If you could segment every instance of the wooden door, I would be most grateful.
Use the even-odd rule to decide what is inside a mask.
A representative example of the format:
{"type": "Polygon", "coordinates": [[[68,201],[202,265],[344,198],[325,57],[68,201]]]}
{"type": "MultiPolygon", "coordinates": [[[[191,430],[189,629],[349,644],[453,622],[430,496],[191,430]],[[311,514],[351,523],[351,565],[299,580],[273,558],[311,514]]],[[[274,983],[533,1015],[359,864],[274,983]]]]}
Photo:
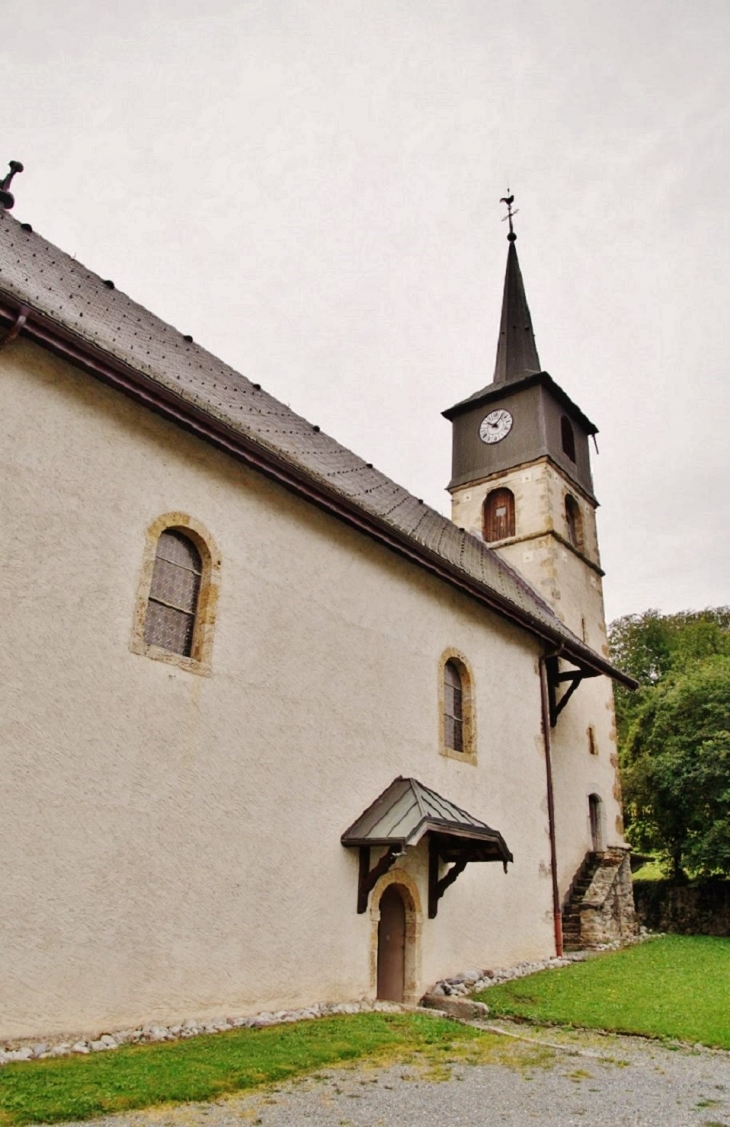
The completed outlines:
{"type": "Polygon", "coordinates": [[[398,1002],[403,1002],[405,971],[405,945],[406,933],[405,906],[401,895],[396,886],[390,885],[385,891],[380,902],[380,918],[378,930],[377,981],[377,998],[398,1002]]]}
{"type": "Polygon", "coordinates": [[[601,799],[596,795],[589,795],[589,804],[590,828],[592,843],[592,848],[594,852],[600,852],[603,850],[601,826],[601,799]]]}

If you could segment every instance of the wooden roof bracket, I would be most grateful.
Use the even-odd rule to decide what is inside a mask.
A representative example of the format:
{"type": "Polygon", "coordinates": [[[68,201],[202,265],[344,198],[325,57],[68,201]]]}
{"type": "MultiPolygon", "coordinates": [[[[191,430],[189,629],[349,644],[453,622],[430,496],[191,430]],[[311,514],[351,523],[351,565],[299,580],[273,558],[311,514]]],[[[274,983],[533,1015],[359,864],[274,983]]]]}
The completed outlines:
{"type": "Polygon", "coordinates": [[[507,863],[513,859],[511,853],[499,856],[487,854],[479,844],[469,843],[460,848],[456,856],[453,856],[453,847],[449,850],[450,856],[442,856],[443,844],[436,835],[429,834],[428,918],[432,919],[436,917],[438,909],[438,902],[449,886],[453,884],[470,861],[502,861],[504,872],[507,873],[507,863]],[[454,861],[443,877],[439,877],[439,865],[442,860],[454,861]]]}
{"type": "Polygon", "coordinates": [[[584,678],[597,676],[598,672],[582,667],[578,667],[560,672],[558,656],[549,656],[545,660],[549,701],[550,727],[555,728],[559,716],[584,678]],[[558,689],[561,684],[568,682],[568,689],[558,699],[558,689]]]}
{"type": "Polygon", "coordinates": [[[21,332],[27,320],[30,313],[28,306],[21,304],[17,312],[15,320],[8,330],[0,338],[0,348],[13,341],[21,332]]]}
{"type": "Polygon", "coordinates": [[[389,847],[387,851],[371,869],[370,864],[370,846],[364,845],[359,846],[359,864],[357,910],[357,914],[363,914],[367,909],[369,894],[381,876],[388,872],[398,857],[402,855],[405,850],[400,844],[394,844],[389,847]]]}
{"type": "Polygon", "coordinates": [[[429,834],[429,870],[428,893],[428,916],[430,920],[436,917],[438,909],[438,902],[446,890],[458,877],[464,870],[470,859],[469,854],[465,851],[453,864],[443,877],[439,878],[440,852],[438,842],[433,836],[429,834]]]}

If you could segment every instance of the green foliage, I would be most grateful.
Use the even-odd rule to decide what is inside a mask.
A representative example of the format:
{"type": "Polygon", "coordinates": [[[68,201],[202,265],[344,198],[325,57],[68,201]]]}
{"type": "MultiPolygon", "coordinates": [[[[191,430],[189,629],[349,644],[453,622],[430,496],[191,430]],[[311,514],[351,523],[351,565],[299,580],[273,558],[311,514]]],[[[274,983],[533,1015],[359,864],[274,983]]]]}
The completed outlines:
{"type": "Polygon", "coordinates": [[[669,676],[653,690],[636,715],[622,751],[624,789],[631,820],[628,837],[639,849],[656,851],[670,864],[673,876],[680,876],[685,870],[695,875],[730,874],[730,657],[718,656],[696,663],[689,672],[669,676]]]}
{"type": "Polygon", "coordinates": [[[671,936],[661,937],[558,970],[551,970],[492,987],[475,996],[489,1005],[493,1015],[516,1016],[530,1020],[604,1029],[619,1032],[672,1038],[730,1049],[730,938],[671,936]]]}
{"type": "Polygon", "coordinates": [[[0,1069],[0,1123],[1,1127],[39,1122],[49,1123],[76,1120],[165,1103],[209,1100],[364,1056],[402,1055],[430,1048],[452,1048],[456,1042],[484,1039],[486,1035],[449,1021],[422,1015],[369,1013],[256,1029],[246,1029],[170,1043],[131,1047],[90,1055],[7,1065],[0,1069]]]}
{"type": "Polygon", "coordinates": [[[609,642],[613,661],[622,669],[638,680],[641,687],[636,694],[618,685],[615,691],[618,732],[620,742],[626,736],[631,721],[647,699],[647,691],[659,684],[668,676],[686,671],[698,662],[714,655],[730,655],[730,606],[694,611],[686,611],[671,615],[662,615],[655,609],[617,619],[609,626],[609,642]]]}
{"type": "Polygon", "coordinates": [[[617,725],[628,840],[637,848],[655,853],[673,876],[730,874],[730,649],[730,607],[723,607],[663,616],[655,610],[622,618],[611,624],[609,635],[613,660],[641,683],[636,694],[617,686],[616,693],[617,725]]]}

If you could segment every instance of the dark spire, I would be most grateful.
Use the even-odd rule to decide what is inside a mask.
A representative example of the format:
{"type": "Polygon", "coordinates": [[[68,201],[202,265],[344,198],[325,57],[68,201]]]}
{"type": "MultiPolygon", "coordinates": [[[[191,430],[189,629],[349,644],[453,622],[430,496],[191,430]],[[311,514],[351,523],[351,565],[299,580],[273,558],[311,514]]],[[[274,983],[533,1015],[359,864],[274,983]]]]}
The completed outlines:
{"type": "Polygon", "coordinates": [[[509,232],[508,236],[509,246],[504,287],[500,330],[493,383],[509,382],[520,379],[529,374],[541,371],[526,296],[515,245],[516,237],[513,228],[513,218],[512,203],[515,196],[509,195],[500,201],[508,205],[509,232]]]}

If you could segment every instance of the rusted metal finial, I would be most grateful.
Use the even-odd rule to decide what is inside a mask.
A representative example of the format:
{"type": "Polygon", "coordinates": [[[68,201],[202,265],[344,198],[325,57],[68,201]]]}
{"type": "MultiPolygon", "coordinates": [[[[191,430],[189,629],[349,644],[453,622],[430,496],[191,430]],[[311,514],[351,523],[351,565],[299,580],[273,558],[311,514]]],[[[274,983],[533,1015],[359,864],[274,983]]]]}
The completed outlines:
{"type": "Polygon", "coordinates": [[[4,179],[0,182],[0,209],[10,210],[14,205],[15,200],[13,195],[9,190],[10,185],[14,176],[18,173],[22,172],[24,167],[20,161],[10,160],[9,165],[10,170],[6,175],[4,179]]]}
{"type": "Polygon", "coordinates": [[[504,202],[508,208],[508,214],[504,216],[502,221],[509,220],[509,233],[507,237],[510,242],[514,242],[517,236],[514,232],[513,225],[513,217],[517,214],[519,209],[512,211],[512,205],[514,201],[514,195],[509,193],[509,187],[508,190],[508,196],[500,198],[500,202],[504,202]]]}

